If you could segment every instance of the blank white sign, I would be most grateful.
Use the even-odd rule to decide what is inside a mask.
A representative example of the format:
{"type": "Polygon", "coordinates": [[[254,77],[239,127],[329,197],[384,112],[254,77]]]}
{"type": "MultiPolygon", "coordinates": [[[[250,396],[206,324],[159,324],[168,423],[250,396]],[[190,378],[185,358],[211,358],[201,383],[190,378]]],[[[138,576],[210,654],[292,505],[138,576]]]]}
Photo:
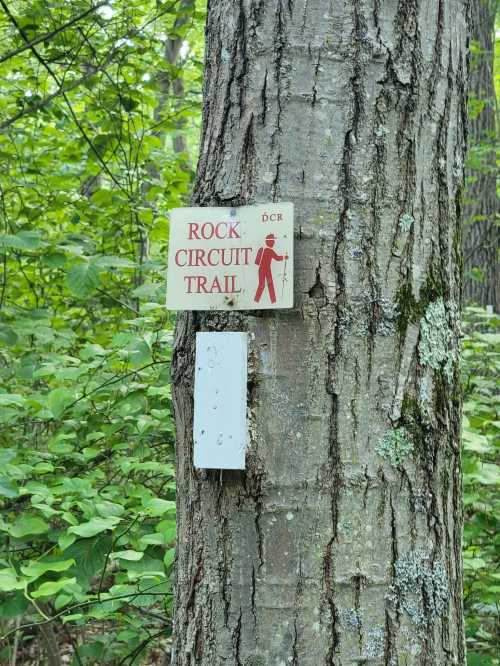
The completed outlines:
{"type": "Polygon", "coordinates": [[[198,468],[223,469],[245,469],[245,453],[247,442],[246,408],[247,382],[247,334],[239,332],[201,332],[196,334],[196,355],[194,397],[194,466],[198,468]]]}

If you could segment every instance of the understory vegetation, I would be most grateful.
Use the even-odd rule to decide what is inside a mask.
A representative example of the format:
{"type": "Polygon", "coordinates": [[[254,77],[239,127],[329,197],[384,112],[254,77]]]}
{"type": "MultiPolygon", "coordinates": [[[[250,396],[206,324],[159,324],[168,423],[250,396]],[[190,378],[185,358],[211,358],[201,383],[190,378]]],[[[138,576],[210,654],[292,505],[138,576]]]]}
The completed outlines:
{"type": "Polygon", "coordinates": [[[479,308],[468,308],[465,313],[463,351],[464,406],[463,429],[463,465],[465,521],[464,532],[464,599],[469,666],[492,666],[500,663],[500,533],[498,527],[498,518],[500,514],[500,499],[498,491],[500,480],[499,456],[500,452],[500,316],[491,315],[479,308]]]}
{"type": "MultiPolygon", "coordinates": [[[[174,558],[175,522],[174,433],[169,375],[174,319],[164,307],[169,208],[187,204],[196,158],[200,114],[205,3],[192,0],[118,0],[91,4],[86,0],[1,0],[0,5],[0,73],[3,94],[0,99],[0,547],[0,665],[23,666],[166,664],[171,626],[171,569],[174,558]]],[[[464,404],[465,604],[470,666],[500,665],[498,494],[500,337],[500,318],[480,308],[468,308],[464,322],[464,404]]]]}

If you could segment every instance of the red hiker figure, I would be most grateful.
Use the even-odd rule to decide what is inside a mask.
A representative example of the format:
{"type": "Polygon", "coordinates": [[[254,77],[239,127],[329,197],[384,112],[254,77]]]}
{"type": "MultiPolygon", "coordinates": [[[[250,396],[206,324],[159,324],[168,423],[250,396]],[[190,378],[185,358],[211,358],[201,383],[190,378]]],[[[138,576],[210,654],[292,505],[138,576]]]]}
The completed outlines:
{"type": "Polygon", "coordinates": [[[274,234],[268,234],[265,239],[265,246],[260,247],[256,255],[255,264],[259,266],[258,273],[259,281],[257,290],[254,298],[255,302],[259,302],[265,287],[265,282],[267,285],[271,303],[275,304],[276,298],[272,273],[271,264],[273,260],[280,261],[289,259],[287,255],[278,255],[273,249],[276,238],[274,234]]]}

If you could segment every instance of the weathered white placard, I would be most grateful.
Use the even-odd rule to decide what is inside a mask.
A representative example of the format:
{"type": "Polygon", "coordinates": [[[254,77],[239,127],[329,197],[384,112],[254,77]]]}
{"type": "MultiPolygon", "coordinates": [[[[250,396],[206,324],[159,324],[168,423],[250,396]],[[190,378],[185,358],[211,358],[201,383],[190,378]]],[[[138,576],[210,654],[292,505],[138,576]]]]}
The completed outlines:
{"type": "Polygon", "coordinates": [[[293,307],[293,203],[271,203],[237,208],[209,207],[178,208],[170,212],[169,250],[167,284],[167,308],[175,310],[239,310],[285,308],[293,307]]]}
{"type": "Polygon", "coordinates": [[[194,450],[193,465],[198,468],[225,469],[245,469],[245,452],[248,438],[246,418],[247,386],[247,334],[238,332],[201,332],[196,334],[196,347],[194,397],[194,421],[193,428],[194,450]]]}

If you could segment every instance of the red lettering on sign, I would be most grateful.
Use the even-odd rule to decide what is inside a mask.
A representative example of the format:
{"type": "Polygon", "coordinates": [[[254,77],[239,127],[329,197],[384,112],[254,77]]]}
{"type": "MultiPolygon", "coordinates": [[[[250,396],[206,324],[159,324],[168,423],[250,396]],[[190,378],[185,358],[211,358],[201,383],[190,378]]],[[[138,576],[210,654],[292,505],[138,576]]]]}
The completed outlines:
{"type": "Polygon", "coordinates": [[[188,223],[188,240],[198,240],[202,239],[206,240],[210,240],[215,236],[217,239],[222,240],[229,238],[236,239],[242,239],[238,229],[239,225],[239,221],[235,220],[228,222],[222,222],[215,224],[209,222],[202,224],[200,228],[198,223],[188,223]]]}
{"type": "Polygon", "coordinates": [[[214,233],[214,228],[212,224],[210,223],[204,223],[201,228],[201,234],[204,240],[210,240],[212,237],[214,233]]]}
{"type": "Polygon", "coordinates": [[[198,234],[198,224],[196,223],[189,223],[189,232],[188,237],[190,241],[194,238],[198,240],[200,240],[198,234]]]}
{"type": "Polygon", "coordinates": [[[214,293],[214,289],[216,293],[221,293],[222,291],[220,283],[218,278],[216,276],[213,280],[209,293],[214,293]]]}
{"type": "Polygon", "coordinates": [[[212,258],[214,253],[215,253],[216,257],[219,252],[219,249],[210,249],[207,256],[208,265],[211,266],[217,266],[219,262],[217,260],[213,260],[212,258]]]}
{"type": "Polygon", "coordinates": [[[241,293],[241,287],[240,289],[236,289],[236,278],[235,274],[230,276],[224,276],[225,282],[225,292],[228,293],[241,293]],[[229,284],[231,285],[229,288],[229,284]]]}
{"type": "Polygon", "coordinates": [[[240,248],[242,253],[243,255],[244,253],[243,265],[248,265],[250,260],[249,259],[249,254],[252,250],[252,248],[250,247],[246,247],[244,248],[240,248]]]}
{"type": "Polygon", "coordinates": [[[214,267],[218,266],[245,265],[249,265],[253,247],[233,247],[231,248],[213,248],[209,249],[199,248],[181,248],[176,251],[174,255],[174,262],[178,267],[195,266],[207,266],[214,267]]]}
{"type": "Polygon", "coordinates": [[[195,261],[196,261],[195,265],[201,265],[205,266],[206,264],[204,260],[205,251],[202,249],[196,249],[195,252],[196,257],[195,261]]]}
{"type": "Polygon", "coordinates": [[[185,276],[184,279],[186,283],[186,293],[191,294],[193,293],[198,294],[203,293],[208,294],[235,293],[239,293],[243,290],[236,288],[236,275],[223,275],[223,284],[221,284],[221,278],[217,277],[217,276],[213,278],[209,286],[207,286],[207,279],[205,276],[195,275],[185,276]]]}
{"type": "Polygon", "coordinates": [[[182,267],[186,266],[186,263],[182,264],[181,262],[180,264],[179,257],[180,253],[184,253],[187,254],[187,250],[183,249],[179,249],[175,254],[175,258],[174,260],[176,265],[182,267]]]}
{"type": "Polygon", "coordinates": [[[228,237],[230,238],[234,238],[241,239],[241,237],[238,232],[237,228],[239,225],[239,221],[231,221],[230,224],[229,233],[228,237]]]}
{"type": "Polygon", "coordinates": [[[194,280],[196,276],[184,276],[184,280],[187,281],[187,286],[186,293],[191,294],[192,292],[192,288],[191,290],[192,285],[192,281],[194,280]]]}
{"type": "Polygon", "coordinates": [[[221,258],[221,262],[223,266],[229,266],[233,264],[238,262],[233,259],[233,249],[236,249],[236,260],[239,252],[239,248],[233,248],[228,251],[227,253],[224,248],[220,250],[221,258]]]}
{"type": "Polygon", "coordinates": [[[203,293],[211,293],[207,291],[206,286],[207,278],[204,276],[196,276],[197,282],[197,293],[201,293],[203,290],[203,293]]]}

